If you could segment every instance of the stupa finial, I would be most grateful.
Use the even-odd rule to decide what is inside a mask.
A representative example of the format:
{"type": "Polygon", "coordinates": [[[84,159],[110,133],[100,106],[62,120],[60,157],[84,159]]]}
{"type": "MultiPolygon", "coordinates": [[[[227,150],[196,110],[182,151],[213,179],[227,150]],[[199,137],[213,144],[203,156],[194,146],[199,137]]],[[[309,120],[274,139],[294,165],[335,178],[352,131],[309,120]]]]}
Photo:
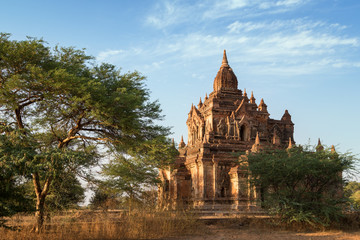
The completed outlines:
{"type": "Polygon", "coordinates": [[[226,52],[226,50],[224,50],[222,62],[222,66],[229,66],[228,63],[226,52]]]}

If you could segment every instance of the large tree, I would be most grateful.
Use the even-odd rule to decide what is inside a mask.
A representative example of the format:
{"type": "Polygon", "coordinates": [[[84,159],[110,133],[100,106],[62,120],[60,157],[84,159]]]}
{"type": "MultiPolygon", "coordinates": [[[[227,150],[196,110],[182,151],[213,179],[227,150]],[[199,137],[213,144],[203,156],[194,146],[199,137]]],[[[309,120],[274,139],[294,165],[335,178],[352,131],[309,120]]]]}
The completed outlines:
{"type": "Polygon", "coordinates": [[[34,142],[33,147],[36,154],[28,161],[27,170],[31,174],[37,199],[36,210],[37,221],[36,232],[41,228],[43,221],[45,199],[49,191],[52,181],[57,178],[65,171],[85,172],[87,168],[94,164],[99,157],[99,153],[111,148],[123,154],[143,149],[167,135],[170,130],[153,123],[161,119],[159,103],[150,101],[149,91],[144,86],[144,77],[137,72],[122,74],[115,66],[107,64],[96,65],[84,51],[71,48],[56,47],[51,50],[43,40],[31,38],[22,41],[10,40],[10,34],[0,34],[0,106],[2,122],[8,126],[14,126],[34,142]]]}

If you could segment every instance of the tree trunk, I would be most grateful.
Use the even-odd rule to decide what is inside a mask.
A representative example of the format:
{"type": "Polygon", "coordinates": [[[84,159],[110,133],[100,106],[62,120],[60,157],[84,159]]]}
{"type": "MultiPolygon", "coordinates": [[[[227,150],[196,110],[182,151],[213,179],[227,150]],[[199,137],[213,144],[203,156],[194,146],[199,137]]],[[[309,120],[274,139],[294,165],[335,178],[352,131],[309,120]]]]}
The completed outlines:
{"type": "Polygon", "coordinates": [[[34,231],[38,233],[42,231],[44,220],[44,211],[45,199],[45,195],[43,196],[37,196],[36,209],[35,216],[36,222],[34,227],[34,231]]]}
{"type": "Polygon", "coordinates": [[[52,179],[53,178],[49,177],[45,180],[44,188],[41,188],[40,178],[38,173],[34,173],[32,174],[34,187],[37,199],[35,216],[36,220],[35,226],[33,227],[32,231],[37,232],[37,233],[42,231],[44,220],[44,213],[45,199],[49,190],[49,189],[52,179]]]}
{"type": "Polygon", "coordinates": [[[24,127],[21,114],[21,110],[20,108],[16,108],[15,110],[15,114],[17,122],[17,126],[18,124],[19,129],[24,129],[24,127]]]}

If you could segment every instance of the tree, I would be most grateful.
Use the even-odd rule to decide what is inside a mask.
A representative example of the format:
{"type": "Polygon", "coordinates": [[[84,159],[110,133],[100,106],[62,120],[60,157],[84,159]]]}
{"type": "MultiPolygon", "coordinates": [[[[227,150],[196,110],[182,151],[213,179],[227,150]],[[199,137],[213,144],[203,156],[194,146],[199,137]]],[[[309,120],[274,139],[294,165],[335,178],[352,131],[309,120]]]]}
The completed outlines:
{"type": "Polygon", "coordinates": [[[129,150],[126,155],[122,154],[115,154],[113,159],[108,164],[104,165],[102,173],[106,180],[103,183],[103,187],[107,188],[112,191],[117,193],[121,196],[129,199],[130,209],[132,202],[141,202],[143,197],[148,190],[160,183],[158,177],[158,169],[164,166],[168,166],[175,158],[178,153],[173,143],[172,143],[164,137],[155,139],[150,143],[129,150]]]}
{"type": "Polygon", "coordinates": [[[44,41],[32,38],[22,41],[9,40],[10,34],[0,34],[0,109],[4,124],[14,126],[23,131],[34,143],[33,148],[36,154],[28,162],[27,173],[31,173],[37,200],[36,208],[37,224],[35,230],[39,231],[43,223],[45,198],[48,194],[53,180],[58,178],[64,171],[73,171],[85,173],[87,168],[96,163],[99,158],[99,148],[112,148],[119,152],[125,153],[130,149],[135,149],[169,133],[169,129],[156,125],[153,121],[162,119],[159,103],[149,101],[149,92],[144,86],[144,77],[137,72],[122,74],[114,65],[104,64],[97,66],[89,61],[93,58],[86,55],[84,51],[71,48],[63,48],[57,47],[51,50],[44,41]]]}
{"type": "Polygon", "coordinates": [[[111,192],[106,191],[106,189],[102,187],[98,187],[94,190],[94,194],[92,197],[90,201],[90,206],[92,209],[96,209],[100,208],[104,210],[106,210],[109,208],[115,209],[120,207],[120,202],[117,196],[116,195],[118,194],[109,193],[111,192]]]}
{"type": "Polygon", "coordinates": [[[354,168],[355,160],[353,156],[339,154],[325,150],[316,152],[309,148],[296,147],[288,150],[265,150],[258,153],[248,155],[248,170],[252,177],[253,183],[261,190],[263,201],[263,206],[272,212],[280,215],[284,221],[291,222],[306,222],[312,224],[318,223],[325,225],[337,219],[341,214],[341,205],[345,200],[342,194],[342,173],[354,168]]]}
{"type": "Polygon", "coordinates": [[[349,198],[351,203],[355,209],[360,209],[360,184],[359,182],[351,181],[345,186],[344,191],[344,195],[349,198]]]}
{"type": "MultiPolygon", "coordinates": [[[[84,200],[85,196],[85,190],[82,186],[75,173],[66,170],[62,173],[60,173],[60,176],[56,178],[52,181],[50,189],[48,194],[46,198],[46,211],[52,211],[70,209],[77,208],[82,201],[84,200]]],[[[25,185],[26,193],[24,193],[33,200],[32,203],[34,206],[36,202],[36,197],[35,193],[33,189],[33,184],[30,180],[23,185],[25,185]]]]}

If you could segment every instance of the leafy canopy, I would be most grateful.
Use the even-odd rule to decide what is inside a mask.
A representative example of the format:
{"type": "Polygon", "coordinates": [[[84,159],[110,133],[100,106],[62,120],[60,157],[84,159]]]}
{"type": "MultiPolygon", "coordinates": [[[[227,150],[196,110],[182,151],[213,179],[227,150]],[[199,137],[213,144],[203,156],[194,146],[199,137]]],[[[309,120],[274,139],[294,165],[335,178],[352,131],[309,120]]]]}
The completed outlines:
{"type": "Polygon", "coordinates": [[[0,122],[2,127],[0,149],[3,154],[1,158],[1,165],[5,175],[9,173],[13,179],[32,178],[37,198],[37,216],[42,216],[44,207],[45,197],[51,193],[51,186],[57,182],[64,174],[69,172],[86,174],[88,169],[95,164],[107,150],[115,151],[117,156],[131,156],[144,164],[146,159],[151,159],[155,161],[154,165],[166,161],[159,154],[166,153],[168,148],[166,138],[170,129],[159,125],[155,122],[162,119],[160,107],[157,101],[150,101],[149,91],[144,84],[145,77],[137,72],[121,73],[119,69],[109,64],[96,64],[91,56],[86,55],[84,51],[70,47],[60,47],[50,48],[43,39],[29,38],[19,41],[10,39],[10,34],[0,33],[0,122]],[[159,141],[164,143],[164,150],[155,146],[159,141]]]}
{"type": "Polygon", "coordinates": [[[297,147],[287,150],[265,150],[258,153],[248,155],[248,170],[252,177],[252,181],[262,193],[262,203],[264,207],[272,212],[281,216],[284,221],[291,222],[306,222],[312,224],[318,223],[326,225],[332,221],[337,220],[341,215],[341,205],[345,200],[342,194],[342,188],[343,184],[342,173],[354,169],[355,159],[352,155],[334,153],[329,150],[315,151],[308,147],[297,147]]]}

